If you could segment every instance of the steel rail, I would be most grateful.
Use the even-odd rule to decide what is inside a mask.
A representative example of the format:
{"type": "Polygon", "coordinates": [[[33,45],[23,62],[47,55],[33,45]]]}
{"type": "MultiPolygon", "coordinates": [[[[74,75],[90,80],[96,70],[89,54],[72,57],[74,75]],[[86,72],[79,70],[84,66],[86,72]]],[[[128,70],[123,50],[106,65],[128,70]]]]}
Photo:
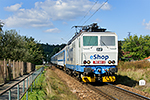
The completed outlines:
{"type": "Polygon", "coordinates": [[[128,93],[132,94],[141,98],[144,99],[150,100],[150,98],[144,96],[137,93],[132,92],[128,90],[118,87],[106,82],[106,84],[113,87],[124,91],[128,93]]]}
{"type": "Polygon", "coordinates": [[[87,84],[88,87],[93,90],[97,93],[101,95],[105,98],[111,100],[118,100],[118,99],[103,92],[99,89],[94,87],[95,86],[93,86],[89,84],[87,84]]]}

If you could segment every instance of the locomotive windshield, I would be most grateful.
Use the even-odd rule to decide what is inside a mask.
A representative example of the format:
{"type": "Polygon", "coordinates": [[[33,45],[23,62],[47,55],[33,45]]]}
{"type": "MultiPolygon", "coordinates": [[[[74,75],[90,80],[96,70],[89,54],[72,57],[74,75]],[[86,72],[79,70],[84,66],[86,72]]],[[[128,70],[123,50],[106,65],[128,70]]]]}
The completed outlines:
{"type": "Polygon", "coordinates": [[[100,45],[103,46],[115,46],[115,36],[101,36],[100,39],[100,45]]]}
{"type": "Polygon", "coordinates": [[[83,36],[83,46],[98,46],[98,36],[83,36]]]}

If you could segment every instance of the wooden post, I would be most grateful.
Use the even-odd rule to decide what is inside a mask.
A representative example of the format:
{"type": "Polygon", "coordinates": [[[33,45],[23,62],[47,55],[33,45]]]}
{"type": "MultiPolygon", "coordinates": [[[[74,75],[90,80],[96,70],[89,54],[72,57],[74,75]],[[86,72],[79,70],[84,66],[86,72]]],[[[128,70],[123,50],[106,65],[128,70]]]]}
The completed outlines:
{"type": "Polygon", "coordinates": [[[27,67],[27,74],[28,72],[28,62],[26,63],[27,67]]]}
{"type": "Polygon", "coordinates": [[[29,71],[30,65],[29,67],[29,62],[27,62],[27,73],[31,72],[29,71]]]}
{"type": "Polygon", "coordinates": [[[21,75],[21,64],[19,60],[18,65],[19,63],[18,67],[19,71],[18,69],[19,73],[19,78],[21,75]]]}
{"type": "Polygon", "coordinates": [[[8,69],[9,81],[11,80],[11,60],[9,59],[8,69]]]}
{"type": "Polygon", "coordinates": [[[16,77],[19,77],[18,72],[18,62],[17,60],[15,65],[16,69],[16,77]]]}
{"type": "Polygon", "coordinates": [[[32,67],[31,63],[29,63],[30,67],[30,73],[32,71],[32,67]]]}
{"type": "Polygon", "coordinates": [[[15,61],[13,59],[13,79],[15,79],[15,61]]]}
{"type": "Polygon", "coordinates": [[[17,68],[18,78],[19,76],[19,69],[20,71],[19,66],[19,61],[17,61],[17,66],[18,70],[17,68]]]}
{"type": "Polygon", "coordinates": [[[24,75],[24,64],[22,60],[21,65],[21,70],[22,68],[21,72],[21,75],[24,75]]]}
{"type": "Polygon", "coordinates": [[[7,72],[6,60],[4,58],[4,64],[3,62],[4,68],[4,83],[6,83],[7,75],[6,70],[7,72]]]}

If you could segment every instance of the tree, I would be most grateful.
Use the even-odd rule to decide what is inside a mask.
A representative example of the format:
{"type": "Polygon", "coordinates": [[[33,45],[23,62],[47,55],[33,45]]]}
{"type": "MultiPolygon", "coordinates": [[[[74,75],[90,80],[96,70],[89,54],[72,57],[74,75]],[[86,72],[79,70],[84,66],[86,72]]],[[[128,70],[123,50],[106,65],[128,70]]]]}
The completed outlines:
{"type": "Polygon", "coordinates": [[[41,49],[39,44],[38,46],[37,40],[36,42],[34,38],[30,37],[30,38],[25,37],[27,36],[22,36],[17,33],[16,30],[7,30],[3,33],[0,33],[0,58],[2,59],[6,58],[5,59],[19,60],[26,62],[30,62],[34,64],[42,64],[43,54],[44,54],[42,50],[42,47],[41,49]]]}
{"type": "Polygon", "coordinates": [[[140,60],[145,58],[149,56],[150,56],[150,36],[146,35],[146,36],[139,35],[141,36],[139,37],[136,35],[132,36],[128,37],[130,38],[126,38],[125,37],[124,42],[122,46],[123,52],[126,53],[123,57],[125,57],[125,58],[130,56],[130,60],[140,60]]]}
{"type": "Polygon", "coordinates": [[[2,32],[2,28],[4,25],[4,24],[0,19],[0,34],[2,32]]]}
{"type": "Polygon", "coordinates": [[[58,52],[66,46],[66,44],[56,45],[52,44],[54,45],[50,45],[47,43],[45,44],[41,44],[42,48],[43,48],[44,54],[43,53],[44,57],[44,61],[49,62],[51,61],[51,57],[56,53],[58,52]]]}
{"type": "Polygon", "coordinates": [[[22,60],[22,59],[26,52],[25,47],[24,49],[25,43],[22,37],[20,35],[19,36],[15,30],[6,30],[4,34],[1,34],[1,38],[0,43],[1,43],[0,48],[1,48],[0,50],[1,54],[0,57],[2,58],[6,58],[16,60],[22,60]]]}
{"type": "Polygon", "coordinates": [[[121,59],[123,56],[122,45],[123,41],[118,41],[118,60],[122,60],[121,59]]]}
{"type": "Polygon", "coordinates": [[[40,46],[37,42],[36,40],[35,42],[35,39],[31,37],[29,38],[28,38],[25,36],[24,38],[26,42],[26,48],[28,52],[28,56],[29,55],[26,60],[26,61],[36,64],[41,64],[42,63],[43,55],[43,51],[40,46]]]}

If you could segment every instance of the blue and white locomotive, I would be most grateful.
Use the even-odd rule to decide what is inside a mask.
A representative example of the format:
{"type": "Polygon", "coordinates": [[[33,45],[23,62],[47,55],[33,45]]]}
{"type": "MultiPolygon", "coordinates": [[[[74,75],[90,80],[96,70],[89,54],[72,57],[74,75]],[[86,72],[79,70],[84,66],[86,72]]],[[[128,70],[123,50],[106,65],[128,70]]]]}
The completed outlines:
{"type": "MultiPolygon", "coordinates": [[[[116,33],[106,31],[106,29],[100,28],[98,27],[96,23],[91,24],[93,25],[86,26],[80,26],[81,27],[82,27],[82,30],[73,37],[63,49],[53,56],[51,57],[51,61],[52,63],[62,67],[67,73],[74,75],[84,82],[94,82],[98,81],[105,82],[113,82],[116,80],[115,76],[114,76],[117,71],[118,53],[118,42],[116,33]]],[[[80,27],[78,26],[76,26],[74,27],[80,27]]]]}

